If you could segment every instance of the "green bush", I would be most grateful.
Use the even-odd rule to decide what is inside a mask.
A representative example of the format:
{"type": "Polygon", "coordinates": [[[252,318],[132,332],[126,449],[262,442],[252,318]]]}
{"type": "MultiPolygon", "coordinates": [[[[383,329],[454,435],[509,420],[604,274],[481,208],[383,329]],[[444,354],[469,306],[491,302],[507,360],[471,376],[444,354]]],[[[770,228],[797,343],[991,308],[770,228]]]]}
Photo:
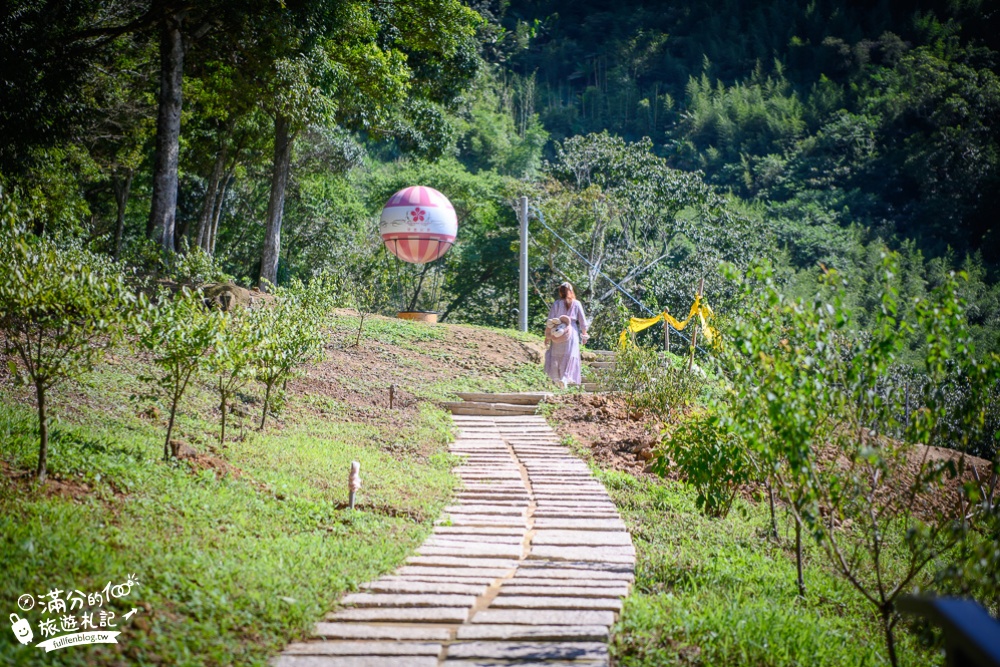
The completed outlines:
{"type": "Polygon", "coordinates": [[[249,311],[243,308],[237,308],[224,318],[216,343],[207,360],[208,369],[215,376],[216,386],[220,401],[220,444],[225,443],[227,419],[230,398],[244,387],[254,378],[256,371],[254,363],[256,349],[262,342],[262,331],[255,326],[254,319],[249,311]]]}
{"type": "Polygon", "coordinates": [[[280,404],[284,387],[302,365],[321,357],[325,340],[322,328],[322,318],[326,312],[323,302],[311,303],[300,295],[279,293],[276,302],[270,306],[251,311],[250,320],[259,337],[258,344],[254,347],[252,363],[255,369],[256,377],[266,388],[259,429],[264,429],[268,412],[277,400],[280,404]]]}
{"type": "Polygon", "coordinates": [[[165,398],[171,407],[164,444],[164,460],[169,459],[171,454],[170,442],[178,406],[193,377],[206,368],[208,355],[218,341],[222,328],[224,315],[219,311],[204,307],[201,293],[184,288],[172,297],[162,293],[158,304],[149,306],[145,311],[139,326],[137,340],[139,347],[153,354],[153,362],[159,371],[156,375],[142,378],[150,384],[158,394],[165,398]]]}
{"type": "MultiPolygon", "coordinates": [[[[914,325],[901,316],[893,277],[898,274],[898,257],[888,252],[883,259],[880,290],[874,295],[880,306],[865,333],[848,305],[847,282],[834,271],[825,272],[813,299],[790,300],[783,295],[766,268],[757,273],[757,283],[747,286],[749,303],[755,304],[734,323],[726,357],[733,375],[730,422],[763,463],[796,520],[800,592],[805,593],[801,575],[801,528],[809,528],[833,567],[875,608],[882,623],[890,662],[898,665],[893,631],[899,620],[894,604],[899,595],[928,581],[923,569],[934,560],[945,558],[962,540],[969,518],[961,506],[942,508],[936,501],[947,492],[945,481],[963,475],[964,457],[943,460],[920,452],[920,446],[957,446],[964,450],[984,436],[989,399],[1000,373],[1000,358],[976,355],[959,286],[962,276],[948,276],[928,295],[913,301],[914,325]],[[907,339],[915,329],[925,342],[921,361],[928,379],[912,411],[903,409],[904,395],[880,390],[906,348],[907,339]],[[902,566],[889,567],[890,556],[901,556],[902,566]],[[909,413],[903,425],[897,420],[904,412],[909,413]]],[[[961,501],[970,506],[976,500],[967,485],[961,501]]]]}
{"type": "Polygon", "coordinates": [[[66,247],[18,230],[15,209],[0,195],[0,327],[12,377],[34,385],[37,406],[39,434],[37,480],[44,481],[47,475],[48,425],[48,394],[53,387],[65,381],[78,379],[91,370],[107,350],[119,342],[128,310],[135,300],[118,266],[109,259],[73,245],[66,247]]]}
{"type": "Polygon", "coordinates": [[[698,412],[689,416],[677,426],[664,432],[660,451],[652,466],[654,472],[664,477],[676,465],[688,483],[695,487],[697,494],[697,505],[707,516],[719,518],[727,516],[740,486],[754,480],[755,469],[745,442],[740,436],[726,428],[717,416],[709,412],[698,412]]]}
{"type": "Polygon", "coordinates": [[[688,370],[682,360],[672,355],[636,345],[630,345],[617,353],[614,367],[608,371],[599,373],[598,381],[608,390],[619,392],[623,395],[630,410],[645,410],[664,418],[671,411],[692,405],[706,385],[706,379],[699,369],[688,370]]]}

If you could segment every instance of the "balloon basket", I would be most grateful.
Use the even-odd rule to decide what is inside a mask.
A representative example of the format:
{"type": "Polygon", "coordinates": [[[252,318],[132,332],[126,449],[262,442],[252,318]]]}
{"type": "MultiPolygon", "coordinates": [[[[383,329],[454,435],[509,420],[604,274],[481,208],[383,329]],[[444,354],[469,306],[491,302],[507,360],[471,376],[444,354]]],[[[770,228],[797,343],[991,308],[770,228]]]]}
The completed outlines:
{"type": "Polygon", "coordinates": [[[438,313],[433,311],[400,311],[396,316],[400,319],[422,322],[428,324],[436,324],[438,321],[438,313]]]}

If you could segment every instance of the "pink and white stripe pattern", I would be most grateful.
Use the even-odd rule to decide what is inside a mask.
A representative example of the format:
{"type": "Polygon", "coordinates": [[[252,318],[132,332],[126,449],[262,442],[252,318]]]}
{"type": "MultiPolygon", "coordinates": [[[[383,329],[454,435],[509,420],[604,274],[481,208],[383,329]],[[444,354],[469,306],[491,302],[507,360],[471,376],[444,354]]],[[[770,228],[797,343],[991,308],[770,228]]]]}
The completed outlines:
{"type": "Polygon", "coordinates": [[[450,201],[441,193],[433,188],[422,186],[414,186],[398,191],[388,200],[383,208],[380,223],[380,233],[387,250],[400,259],[412,263],[425,263],[433,261],[444,255],[454,243],[457,233],[457,217],[450,201]]]}

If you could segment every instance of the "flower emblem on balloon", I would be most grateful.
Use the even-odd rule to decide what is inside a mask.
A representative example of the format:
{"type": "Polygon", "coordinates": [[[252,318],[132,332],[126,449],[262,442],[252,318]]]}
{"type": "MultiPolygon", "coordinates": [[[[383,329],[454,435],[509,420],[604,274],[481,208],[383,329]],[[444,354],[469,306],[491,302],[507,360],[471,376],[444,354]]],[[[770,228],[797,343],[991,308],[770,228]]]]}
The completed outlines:
{"type": "Polygon", "coordinates": [[[410,216],[413,222],[424,222],[425,218],[427,212],[419,207],[415,207],[410,213],[410,216]]]}

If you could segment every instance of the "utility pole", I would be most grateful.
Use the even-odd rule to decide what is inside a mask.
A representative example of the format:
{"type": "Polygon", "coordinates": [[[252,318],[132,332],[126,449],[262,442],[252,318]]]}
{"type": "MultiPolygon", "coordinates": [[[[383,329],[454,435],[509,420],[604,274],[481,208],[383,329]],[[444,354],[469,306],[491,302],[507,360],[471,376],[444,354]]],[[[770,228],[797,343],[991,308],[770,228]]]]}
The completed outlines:
{"type": "Polygon", "coordinates": [[[520,209],[519,213],[520,231],[519,301],[519,330],[526,333],[528,329],[528,199],[525,195],[520,198],[520,209]]]}

